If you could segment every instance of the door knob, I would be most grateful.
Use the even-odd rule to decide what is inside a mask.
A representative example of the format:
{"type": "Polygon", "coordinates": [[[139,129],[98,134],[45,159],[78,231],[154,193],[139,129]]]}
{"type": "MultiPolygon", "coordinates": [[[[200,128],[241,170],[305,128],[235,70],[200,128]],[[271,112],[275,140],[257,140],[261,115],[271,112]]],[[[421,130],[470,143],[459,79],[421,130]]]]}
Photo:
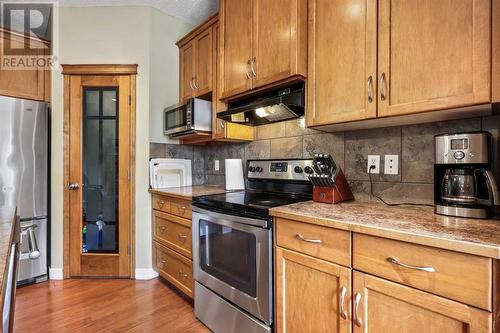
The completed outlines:
{"type": "Polygon", "coordinates": [[[79,184],[77,183],[69,183],[67,187],[68,187],[69,190],[75,190],[79,189],[79,184]]]}

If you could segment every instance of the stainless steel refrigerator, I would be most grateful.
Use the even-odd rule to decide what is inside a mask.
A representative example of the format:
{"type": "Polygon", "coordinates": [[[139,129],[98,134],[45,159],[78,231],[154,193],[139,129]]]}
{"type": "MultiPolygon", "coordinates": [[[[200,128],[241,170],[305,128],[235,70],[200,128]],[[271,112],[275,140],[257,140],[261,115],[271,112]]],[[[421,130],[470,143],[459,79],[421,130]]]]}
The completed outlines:
{"type": "Polygon", "coordinates": [[[48,251],[48,173],[49,155],[48,151],[49,125],[49,112],[47,103],[8,97],[0,96],[0,205],[16,205],[21,219],[21,250],[18,277],[18,284],[43,281],[47,279],[48,251]]]}

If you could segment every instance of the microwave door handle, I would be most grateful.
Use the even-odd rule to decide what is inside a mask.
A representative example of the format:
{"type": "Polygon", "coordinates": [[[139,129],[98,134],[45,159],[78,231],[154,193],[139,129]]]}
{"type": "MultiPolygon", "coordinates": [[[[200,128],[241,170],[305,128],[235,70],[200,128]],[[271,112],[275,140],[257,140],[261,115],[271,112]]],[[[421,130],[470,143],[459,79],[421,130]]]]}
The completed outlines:
{"type": "Polygon", "coordinates": [[[489,170],[483,170],[483,171],[488,189],[489,195],[489,201],[492,206],[499,206],[500,204],[500,194],[497,183],[496,182],[492,172],[489,170]]]}

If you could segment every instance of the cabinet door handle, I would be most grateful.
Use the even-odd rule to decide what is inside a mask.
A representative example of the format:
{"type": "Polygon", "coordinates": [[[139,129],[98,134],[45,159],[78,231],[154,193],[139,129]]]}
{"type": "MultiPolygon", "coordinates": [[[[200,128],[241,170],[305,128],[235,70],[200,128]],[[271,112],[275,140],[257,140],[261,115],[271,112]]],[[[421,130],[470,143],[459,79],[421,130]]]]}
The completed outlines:
{"type": "Polygon", "coordinates": [[[256,60],[255,56],[252,60],[251,64],[250,68],[251,66],[251,71],[253,76],[255,77],[257,76],[256,72],[254,68],[254,64],[256,64],[256,60]]]}
{"type": "Polygon", "coordinates": [[[373,102],[373,80],[372,76],[369,76],[367,83],[367,88],[368,102],[371,103],[373,102]]]}
{"type": "Polygon", "coordinates": [[[320,244],[322,244],[322,240],[320,239],[310,239],[306,238],[301,234],[296,234],[295,237],[300,240],[306,242],[320,244]]]}
{"type": "Polygon", "coordinates": [[[247,79],[251,79],[251,76],[249,72],[249,69],[251,65],[251,60],[248,60],[246,68],[246,75],[247,79]]]}
{"type": "Polygon", "coordinates": [[[398,265],[405,268],[432,273],[436,272],[435,268],[431,266],[415,266],[407,264],[401,262],[397,259],[393,257],[389,257],[385,259],[392,264],[398,265]]]}
{"type": "Polygon", "coordinates": [[[360,293],[356,293],[355,296],[354,316],[354,323],[359,327],[361,327],[363,323],[361,319],[359,317],[359,307],[361,300],[362,297],[360,293]]]}
{"type": "Polygon", "coordinates": [[[193,81],[193,76],[190,81],[190,86],[192,90],[194,90],[193,81]]]}
{"type": "Polygon", "coordinates": [[[386,78],[385,73],[382,73],[380,79],[380,97],[381,101],[384,101],[386,98],[386,89],[387,91],[386,82],[386,78]]]}
{"type": "Polygon", "coordinates": [[[347,288],[346,287],[342,287],[341,289],[340,306],[339,305],[340,311],[340,315],[343,319],[347,319],[347,314],[345,310],[345,300],[347,292],[347,288]]]}
{"type": "Polygon", "coordinates": [[[194,89],[196,89],[197,91],[198,87],[196,83],[197,78],[196,74],[193,78],[193,85],[194,89]]]}

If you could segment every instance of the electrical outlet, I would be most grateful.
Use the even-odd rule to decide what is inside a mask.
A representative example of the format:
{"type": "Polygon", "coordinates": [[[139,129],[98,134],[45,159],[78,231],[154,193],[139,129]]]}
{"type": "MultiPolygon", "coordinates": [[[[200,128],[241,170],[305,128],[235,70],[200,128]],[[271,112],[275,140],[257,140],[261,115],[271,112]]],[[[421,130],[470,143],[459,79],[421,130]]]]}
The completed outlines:
{"type": "Polygon", "coordinates": [[[380,172],[380,155],[368,155],[367,161],[368,160],[367,168],[367,172],[371,173],[372,174],[379,174],[380,172]],[[370,168],[372,165],[376,167],[370,171],[370,168]]]}
{"type": "Polygon", "coordinates": [[[399,155],[385,155],[384,166],[384,174],[393,175],[397,175],[398,173],[398,165],[399,155]]]}
{"type": "Polygon", "coordinates": [[[219,160],[215,160],[215,164],[214,167],[215,171],[219,171],[220,169],[220,165],[219,160]]]}

